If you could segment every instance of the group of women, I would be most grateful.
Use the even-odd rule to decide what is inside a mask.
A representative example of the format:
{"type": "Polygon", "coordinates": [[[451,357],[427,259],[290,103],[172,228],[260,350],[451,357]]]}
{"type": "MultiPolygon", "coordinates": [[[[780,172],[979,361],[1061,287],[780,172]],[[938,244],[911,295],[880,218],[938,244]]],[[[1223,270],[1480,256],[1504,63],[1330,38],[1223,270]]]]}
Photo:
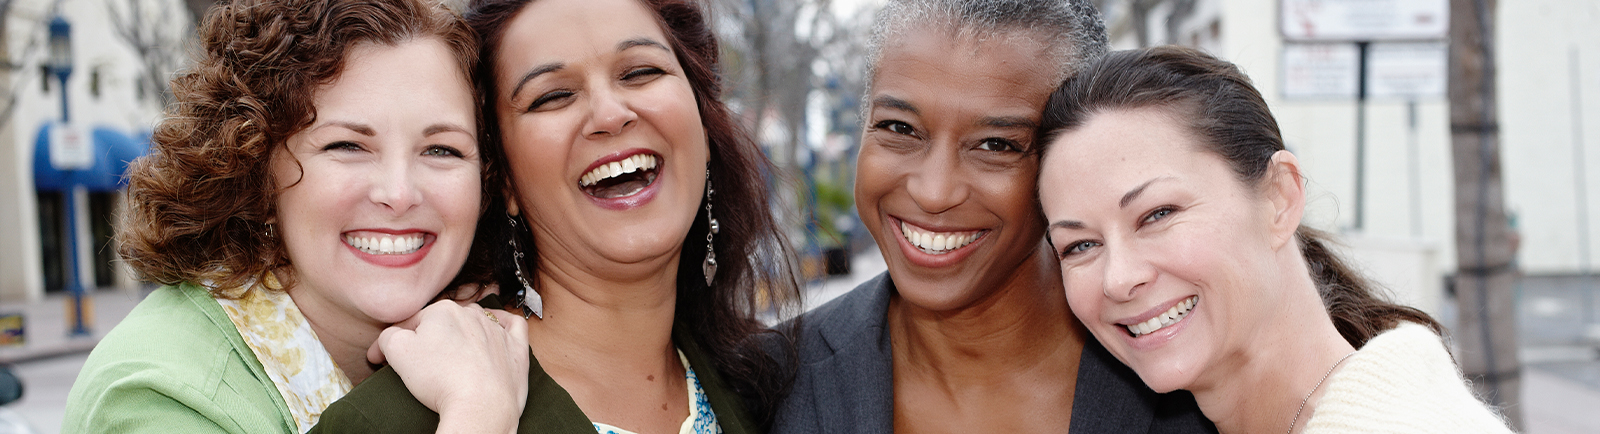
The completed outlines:
{"type": "Polygon", "coordinates": [[[473,0],[461,16],[425,0],[238,0],[216,6],[203,21],[196,64],[173,81],[177,101],[157,129],[151,154],[134,163],[119,239],[123,258],[148,281],[162,283],[93,351],[68,399],[66,432],[781,432],[1507,432],[1506,424],[1468,392],[1428,315],[1388,303],[1326,247],[1325,235],[1300,226],[1304,181],[1260,95],[1234,66],[1190,49],[1160,48],[1107,54],[1106,32],[1089,0],[889,0],[874,24],[856,188],[857,207],[890,270],[842,297],[770,329],[757,318],[765,309],[794,310],[799,299],[791,252],[767,205],[769,163],[720,98],[719,46],[698,0],[473,0]]]}

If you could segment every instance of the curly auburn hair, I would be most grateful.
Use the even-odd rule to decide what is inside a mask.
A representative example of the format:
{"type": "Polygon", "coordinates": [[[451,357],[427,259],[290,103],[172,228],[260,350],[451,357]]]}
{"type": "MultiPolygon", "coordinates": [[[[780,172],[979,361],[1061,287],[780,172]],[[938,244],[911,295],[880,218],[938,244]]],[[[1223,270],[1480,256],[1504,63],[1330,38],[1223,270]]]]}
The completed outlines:
{"type": "MultiPolygon", "coordinates": [[[[291,264],[286,249],[267,223],[276,213],[277,196],[285,186],[276,186],[269,168],[272,153],[292,136],[312,124],[316,116],[314,90],[337,79],[352,48],[364,44],[394,45],[421,38],[438,38],[453,54],[464,77],[471,77],[477,62],[477,38],[459,17],[442,7],[419,0],[240,0],[214,6],[198,28],[200,48],[194,65],[172,80],[175,100],[153,133],[151,153],[134,161],[129,170],[128,204],[115,235],[121,256],[143,280],[164,284],[191,282],[205,286],[217,297],[238,297],[254,282],[265,282],[268,273],[291,264]]],[[[489,166],[498,149],[484,149],[483,164],[489,166]]],[[[489,272],[465,270],[457,280],[489,272]]]]}

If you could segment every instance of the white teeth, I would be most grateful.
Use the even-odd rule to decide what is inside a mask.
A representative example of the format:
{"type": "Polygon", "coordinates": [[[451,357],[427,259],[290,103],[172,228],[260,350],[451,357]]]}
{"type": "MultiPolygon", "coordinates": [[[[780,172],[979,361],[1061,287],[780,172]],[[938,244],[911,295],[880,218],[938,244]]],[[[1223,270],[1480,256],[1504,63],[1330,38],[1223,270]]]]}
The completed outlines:
{"type": "Polygon", "coordinates": [[[580,177],[580,186],[587,187],[606,179],[641,170],[649,170],[657,167],[658,163],[656,156],[645,154],[637,154],[623,160],[601,165],[580,177]]]}
{"type": "Polygon", "coordinates": [[[349,235],[344,237],[345,242],[349,245],[369,254],[380,255],[407,254],[418,250],[424,245],[424,237],[421,233],[396,236],[360,237],[349,235]]]}
{"type": "Polygon", "coordinates": [[[904,238],[923,251],[930,254],[943,254],[970,244],[982,235],[984,231],[979,231],[948,233],[933,233],[909,225],[902,221],[900,224],[904,238]]]}
{"type": "Polygon", "coordinates": [[[1124,326],[1136,337],[1148,334],[1177,323],[1185,317],[1190,312],[1197,302],[1197,296],[1191,296],[1183,301],[1174,305],[1166,311],[1153,317],[1148,320],[1137,324],[1128,325],[1124,326]]]}

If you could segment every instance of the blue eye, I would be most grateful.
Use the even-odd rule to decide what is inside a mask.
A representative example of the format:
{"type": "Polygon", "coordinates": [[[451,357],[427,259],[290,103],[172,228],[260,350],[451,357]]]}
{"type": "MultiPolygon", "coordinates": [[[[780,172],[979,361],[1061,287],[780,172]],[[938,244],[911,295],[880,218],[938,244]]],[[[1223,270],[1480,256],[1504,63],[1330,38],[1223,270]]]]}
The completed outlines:
{"type": "Polygon", "coordinates": [[[1164,207],[1153,211],[1144,218],[1142,222],[1148,224],[1163,219],[1168,216],[1173,212],[1173,209],[1164,207]]]}
{"type": "Polygon", "coordinates": [[[362,149],[360,145],[356,143],[348,141],[338,141],[325,145],[321,150],[326,151],[342,150],[346,151],[358,151],[362,149]]]}
{"type": "Polygon", "coordinates": [[[436,156],[460,158],[464,156],[459,150],[447,146],[439,145],[432,145],[422,152],[424,156],[436,156]]]}
{"type": "Polygon", "coordinates": [[[1069,245],[1062,251],[1058,255],[1062,258],[1081,253],[1093,248],[1102,245],[1098,242],[1084,240],[1075,242],[1069,245]]]}

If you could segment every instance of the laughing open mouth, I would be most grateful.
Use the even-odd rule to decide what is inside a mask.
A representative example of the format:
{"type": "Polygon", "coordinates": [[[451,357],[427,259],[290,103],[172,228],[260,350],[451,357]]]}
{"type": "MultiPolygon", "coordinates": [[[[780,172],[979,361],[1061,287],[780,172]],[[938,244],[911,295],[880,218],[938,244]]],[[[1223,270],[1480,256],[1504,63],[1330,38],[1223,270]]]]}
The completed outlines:
{"type": "Polygon", "coordinates": [[[659,157],[649,154],[637,154],[622,160],[600,165],[581,176],[579,186],[585,193],[593,197],[605,199],[625,197],[635,194],[652,184],[658,176],[659,157]]]}

